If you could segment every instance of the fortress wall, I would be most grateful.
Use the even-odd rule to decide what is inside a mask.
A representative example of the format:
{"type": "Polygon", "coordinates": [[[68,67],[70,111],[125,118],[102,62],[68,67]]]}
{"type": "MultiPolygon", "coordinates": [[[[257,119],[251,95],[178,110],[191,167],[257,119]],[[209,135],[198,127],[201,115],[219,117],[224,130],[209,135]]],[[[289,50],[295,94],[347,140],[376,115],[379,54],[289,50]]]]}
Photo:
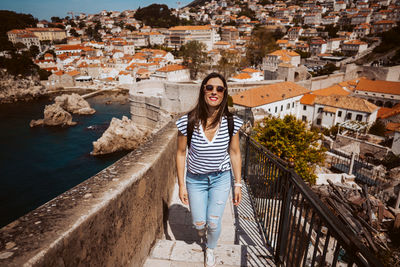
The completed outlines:
{"type": "Polygon", "coordinates": [[[156,134],[152,140],[144,144],[111,166],[33,211],[4,227],[0,231],[0,266],[141,266],[148,255],[151,247],[157,238],[161,238],[168,216],[168,208],[176,178],[175,161],[176,141],[177,131],[174,125],[171,123],[156,134]]]}

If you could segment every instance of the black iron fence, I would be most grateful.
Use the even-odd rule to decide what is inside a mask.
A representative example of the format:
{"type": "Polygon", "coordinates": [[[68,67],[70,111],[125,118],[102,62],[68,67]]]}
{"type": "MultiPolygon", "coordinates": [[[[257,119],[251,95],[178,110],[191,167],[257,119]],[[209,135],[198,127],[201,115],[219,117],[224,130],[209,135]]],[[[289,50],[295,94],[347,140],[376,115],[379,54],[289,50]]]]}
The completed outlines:
{"type": "Polygon", "coordinates": [[[276,263],[285,266],[337,266],[339,262],[341,266],[382,266],[376,258],[359,240],[357,236],[327,208],[303,180],[281,160],[270,153],[267,149],[245,134],[241,132],[241,144],[244,152],[243,169],[244,180],[247,184],[253,207],[258,221],[265,238],[267,244],[272,248],[276,263]]]}
{"type": "Polygon", "coordinates": [[[330,167],[332,170],[346,173],[353,174],[358,182],[364,183],[368,185],[377,185],[377,181],[373,178],[372,170],[374,165],[367,161],[359,157],[359,155],[353,154],[350,155],[334,149],[330,149],[329,151],[331,154],[329,161],[330,167]]]}

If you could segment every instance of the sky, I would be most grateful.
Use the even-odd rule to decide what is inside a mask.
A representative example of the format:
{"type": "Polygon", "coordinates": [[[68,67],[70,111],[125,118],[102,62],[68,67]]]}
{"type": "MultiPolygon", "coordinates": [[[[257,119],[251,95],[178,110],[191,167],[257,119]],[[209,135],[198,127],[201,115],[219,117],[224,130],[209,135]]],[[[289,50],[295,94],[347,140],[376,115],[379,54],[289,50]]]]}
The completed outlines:
{"type": "Polygon", "coordinates": [[[0,10],[11,10],[20,13],[32,14],[32,15],[40,20],[44,19],[49,20],[53,16],[57,16],[63,18],[66,16],[70,16],[67,12],[72,11],[76,14],[82,12],[88,14],[93,14],[105,9],[109,11],[121,11],[129,9],[135,9],[139,7],[144,7],[154,3],[165,4],[172,8],[177,8],[177,2],[180,1],[182,7],[190,3],[192,0],[113,0],[0,0],[0,10]]]}

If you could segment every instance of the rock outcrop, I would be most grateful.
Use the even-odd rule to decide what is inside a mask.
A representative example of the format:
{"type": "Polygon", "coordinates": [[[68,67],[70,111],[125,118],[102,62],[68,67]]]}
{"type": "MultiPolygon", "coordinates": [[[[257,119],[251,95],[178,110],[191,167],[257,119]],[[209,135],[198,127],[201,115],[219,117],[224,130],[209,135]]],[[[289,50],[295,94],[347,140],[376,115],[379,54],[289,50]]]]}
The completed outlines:
{"type": "Polygon", "coordinates": [[[68,112],[63,109],[59,104],[56,103],[51,105],[46,105],[44,112],[44,118],[42,119],[37,120],[33,120],[30,122],[30,126],[33,127],[42,125],[53,126],[70,126],[77,125],[75,124],[77,123],[72,121],[72,115],[68,112]]]}
{"type": "Polygon", "coordinates": [[[130,150],[134,149],[146,140],[146,136],[150,133],[146,128],[141,128],[136,125],[129,119],[124,115],[121,120],[114,118],[112,120],[109,127],[97,141],[93,142],[93,148],[92,155],[98,155],[112,153],[117,151],[126,150],[130,150]]]}
{"type": "Polygon", "coordinates": [[[75,93],[74,93],[70,95],[64,94],[55,98],[55,103],[60,105],[63,109],[71,113],[76,114],[86,115],[87,114],[91,114],[95,113],[95,110],[91,108],[88,102],[81,96],[75,93]]]}
{"type": "Polygon", "coordinates": [[[46,88],[40,84],[39,78],[35,76],[28,77],[24,77],[20,75],[16,76],[9,75],[6,71],[0,71],[0,103],[8,103],[15,102],[21,100],[28,100],[42,96],[47,94],[46,88]]]}

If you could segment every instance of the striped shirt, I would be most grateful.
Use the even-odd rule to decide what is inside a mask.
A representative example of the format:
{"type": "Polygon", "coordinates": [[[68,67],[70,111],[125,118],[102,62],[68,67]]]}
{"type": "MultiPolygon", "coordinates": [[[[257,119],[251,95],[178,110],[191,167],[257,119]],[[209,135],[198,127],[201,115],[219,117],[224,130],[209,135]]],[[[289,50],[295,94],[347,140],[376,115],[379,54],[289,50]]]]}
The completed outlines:
{"type": "MultiPolygon", "coordinates": [[[[188,151],[187,160],[187,169],[190,173],[197,174],[204,174],[212,172],[231,170],[230,157],[228,152],[229,138],[228,122],[225,116],[222,119],[220,126],[217,130],[211,142],[207,139],[203,130],[201,123],[199,127],[194,129],[191,141],[191,145],[188,151]]],[[[188,118],[187,114],[177,120],[176,124],[178,129],[183,135],[187,136],[187,122],[188,118]]],[[[235,116],[233,116],[234,126],[233,135],[235,135],[243,124],[242,120],[235,116]]]]}

